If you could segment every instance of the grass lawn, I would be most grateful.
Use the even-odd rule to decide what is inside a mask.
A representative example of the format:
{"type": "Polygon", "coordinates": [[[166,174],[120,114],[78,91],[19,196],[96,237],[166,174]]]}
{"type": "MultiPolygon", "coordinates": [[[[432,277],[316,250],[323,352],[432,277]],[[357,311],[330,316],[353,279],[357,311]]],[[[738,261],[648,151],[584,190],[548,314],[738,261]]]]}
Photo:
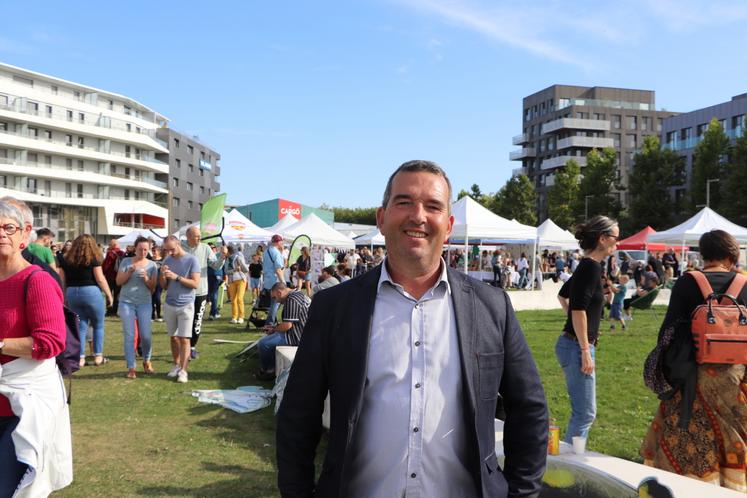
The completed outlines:
{"type": "MultiPolygon", "coordinates": [[[[276,496],[274,454],[274,417],[272,408],[243,415],[212,405],[199,404],[190,394],[193,389],[232,388],[243,385],[271,385],[252,378],[259,359],[240,363],[232,357],[243,347],[237,344],[214,344],[214,338],[248,341],[260,337],[245,331],[243,325],[229,325],[230,306],[224,306],[221,320],[204,322],[199,348],[201,355],[190,367],[190,382],[184,386],[164,377],[171,363],[164,323],[154,323],[154,363],[157,373],[152,376],[141,375],[141,363],[136,381],[125,379],[120,319],[107,318],[105,351],[111,362],[99,367],[88,366],[76,373],[72,388],[72,409],[75,483],[54,496],[68,497],[133,496],[224,497],[253,497],[276,496]]],[[[653,318],[650,311],[638,312],[629,332],[613,336],[604,334],[597,356],[598,417],[589,440],[590,449],[638,461],[638,448],[658,402],[642,383],[642,361],[654,345],[663,310],[657,309],[658,320],[653,318]]],[[[554,345],[564,318],[559,311],[531,311],[518,314],[542,375],[552,414],[563,429],[570,411],[563,377],[554,355],[554,345]]]]}

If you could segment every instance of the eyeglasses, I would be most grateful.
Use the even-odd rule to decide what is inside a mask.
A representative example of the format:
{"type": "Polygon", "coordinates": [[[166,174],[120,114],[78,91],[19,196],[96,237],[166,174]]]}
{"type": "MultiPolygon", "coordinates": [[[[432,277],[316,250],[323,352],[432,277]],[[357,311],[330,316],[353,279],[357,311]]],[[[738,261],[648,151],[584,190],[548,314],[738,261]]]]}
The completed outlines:
{"type": "Polygon", "coordinates": [[[607,237],[614,238],[616,242],[619,240],[619,235],[605,234],[607,237]]]}
{"type": "Polygon", "coordinates": [[[7,235],[13,235],[17,231],[22,229],[22,227],[16,225],[10,224],[6,224],[4,225],[0,225],[0,229],[2,229],[6,234],[7,235]]]}

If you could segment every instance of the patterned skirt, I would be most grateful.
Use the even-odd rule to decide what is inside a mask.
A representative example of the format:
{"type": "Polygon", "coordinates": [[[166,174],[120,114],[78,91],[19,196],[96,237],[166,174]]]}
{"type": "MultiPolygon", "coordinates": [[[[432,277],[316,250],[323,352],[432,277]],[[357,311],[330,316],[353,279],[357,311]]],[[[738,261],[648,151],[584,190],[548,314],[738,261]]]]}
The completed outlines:
{"type": "Polygon", "coordinates": [[[745,460],[745,449],[747,445],[747,380],[745,376],[745,365],[727,365],[707,364],[698,367],[696,394],[692,409],[692,416],[686,431],[678,427],[681,396],[678,391],[673,398],[662,402],[643,442],[640,452],[646,465],[651,466],[742,492],[747,493],[747,478],[745,460]]]}

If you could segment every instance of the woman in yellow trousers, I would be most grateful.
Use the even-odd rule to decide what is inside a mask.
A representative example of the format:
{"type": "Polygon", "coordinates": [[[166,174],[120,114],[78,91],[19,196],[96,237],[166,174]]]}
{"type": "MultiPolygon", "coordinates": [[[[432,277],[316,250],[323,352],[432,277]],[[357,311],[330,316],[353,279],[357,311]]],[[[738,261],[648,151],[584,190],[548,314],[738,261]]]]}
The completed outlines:
{"type": "Polygon", "coordinates": [[[232,246],[228,246],[228,267],[229,293],[231,297],[232,313],[232,318],[230,323],[237,324],[243,324],[245,318],[244,295],[246,290],[248,269],[244,260],[243,254],[232,246]]]}

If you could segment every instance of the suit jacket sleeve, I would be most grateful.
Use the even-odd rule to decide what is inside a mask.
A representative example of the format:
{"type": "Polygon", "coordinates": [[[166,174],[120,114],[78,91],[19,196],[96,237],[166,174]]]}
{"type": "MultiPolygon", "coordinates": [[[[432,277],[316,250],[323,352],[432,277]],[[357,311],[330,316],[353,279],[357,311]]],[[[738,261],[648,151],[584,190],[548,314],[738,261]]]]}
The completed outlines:
{"type": "Polygon", "coordinates": [[[277,417],[276,443],[277,449],[278,485],[282,497],[313,497],[315,472],[314,463],[316,451],[322,432],[322,415],[328,387],[325,363],[324,331],[326,326],[325,317],[324,295],[320,294],[313,300],[309,314],[291,370],[277,417]]]}
{"type": "Polygon", "coordinates": [[[509,485],[509,497],[535,497],[539,495],[546,462],[548,435],[548,413],[545,395],[536,366],[507,294],[504,293],[506,312],[506,321],[504,333],[504,370],[499,391],[502,397],[506,417],[504,427],[504,452],[505,456],[504,475],[509,485]]]}

